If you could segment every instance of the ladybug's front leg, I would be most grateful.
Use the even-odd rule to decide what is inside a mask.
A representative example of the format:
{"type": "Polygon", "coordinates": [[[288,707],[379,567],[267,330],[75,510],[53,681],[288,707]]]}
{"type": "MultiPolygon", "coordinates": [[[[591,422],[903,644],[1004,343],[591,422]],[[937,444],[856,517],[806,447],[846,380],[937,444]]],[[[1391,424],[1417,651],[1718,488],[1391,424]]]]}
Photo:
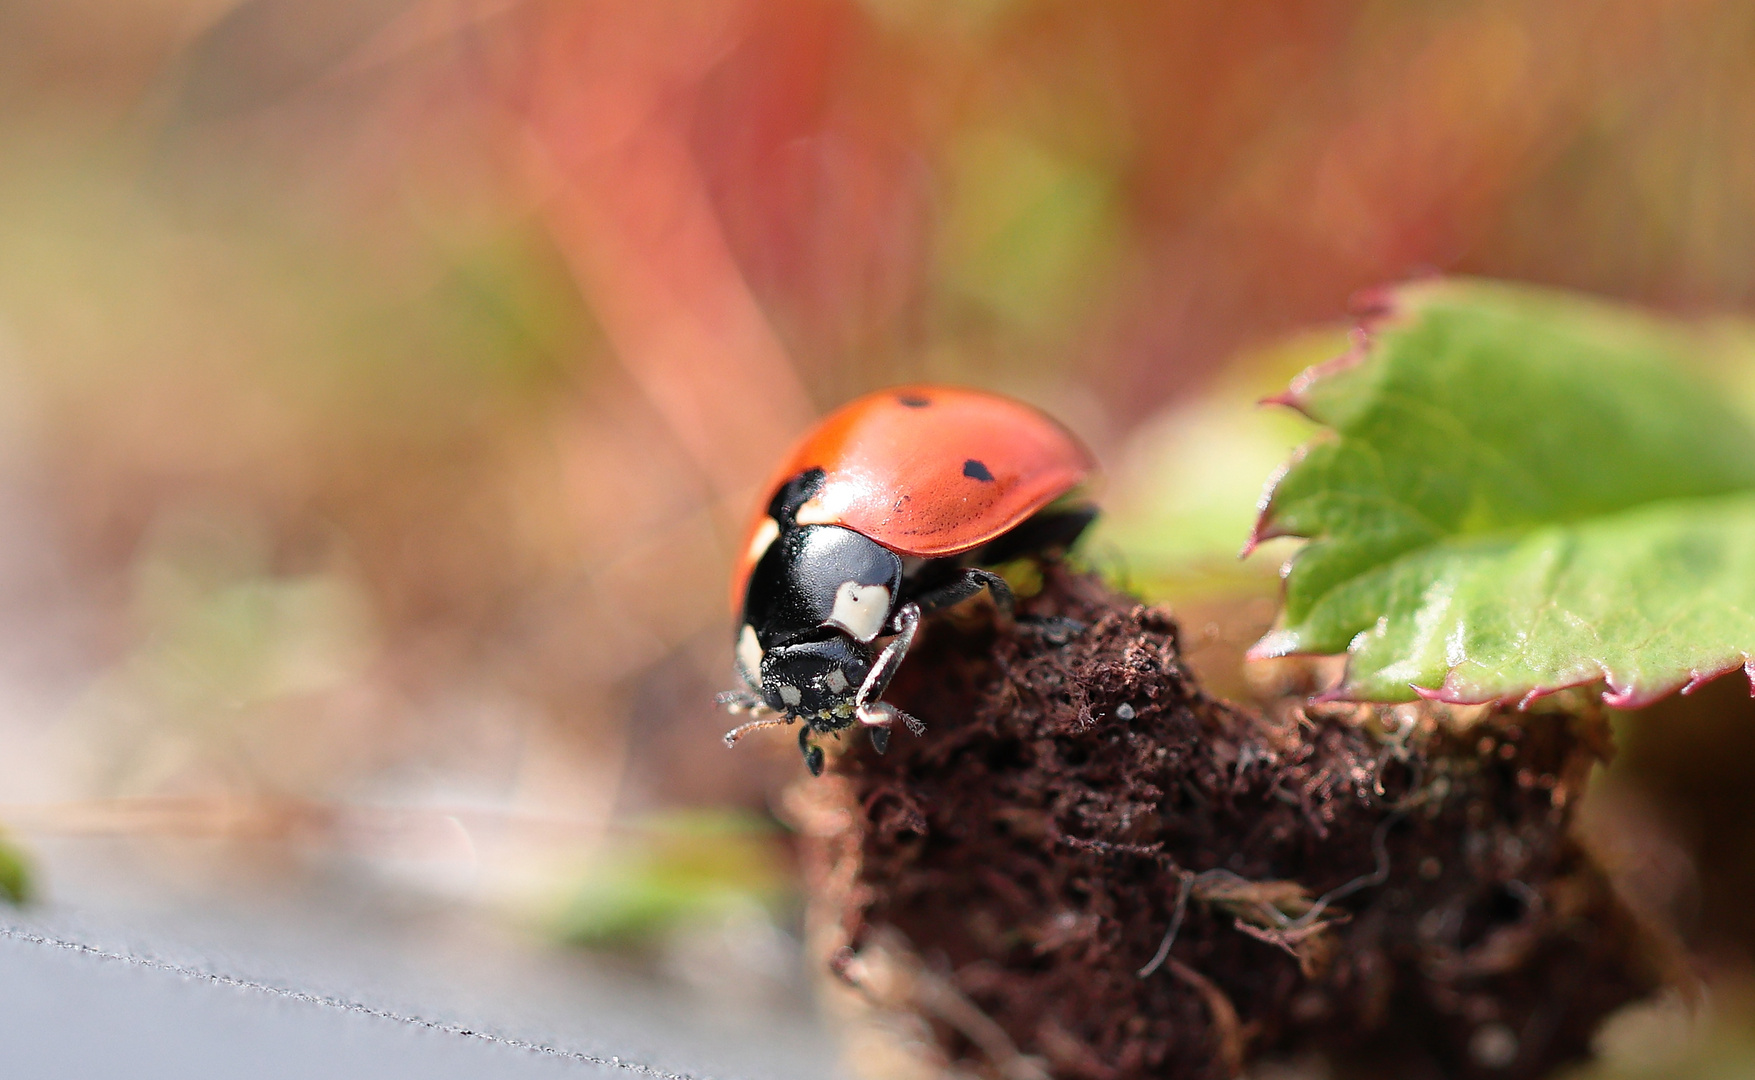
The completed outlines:
{"type": "Polygon", "coordinates": [[[874,747],[881,753],[887,749],[889,733],[894,721],[900,719],[915,736],[925,733],[925,725],[916,718],[879,699],[887,688],[904,658],[918,627],[921,612],[917,604],[911,603],[902,606],[894,618],[897,634],[881,652],[855,697],[856,715],[861,723],[870,728],[874,747]]]}

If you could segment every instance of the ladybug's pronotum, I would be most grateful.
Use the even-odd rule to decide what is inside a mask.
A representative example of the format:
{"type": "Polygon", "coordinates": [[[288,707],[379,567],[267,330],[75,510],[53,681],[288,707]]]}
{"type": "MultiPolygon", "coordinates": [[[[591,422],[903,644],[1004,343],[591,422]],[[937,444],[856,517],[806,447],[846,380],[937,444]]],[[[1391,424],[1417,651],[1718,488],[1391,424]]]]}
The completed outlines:
{"type": "Polygon", "coordinates": [[[740,616],[735,641],[736,668],[745,688],[719,695],[721,705],[754,718],[725,735],[728,746],[753,729],[802,721],[798,740],[809,770],[820,775],[824,756],[812,736],[862,725],[881,754],[898,719],[918,736],[924,725],[880,699],[908,649],[923,614],[966,600],[986,588],[1004,611],[1013,601],[1005,580],[985,567],[1066,548],[1096,516],[1091,505],[1065,499],[1093,468],[1090,453],[1065,428],[1034,408],[995,394],[940,386],[908,386],[866,395],[835,411],[804,436],[775,475],[733,575],[733,608],[740,616]]]}

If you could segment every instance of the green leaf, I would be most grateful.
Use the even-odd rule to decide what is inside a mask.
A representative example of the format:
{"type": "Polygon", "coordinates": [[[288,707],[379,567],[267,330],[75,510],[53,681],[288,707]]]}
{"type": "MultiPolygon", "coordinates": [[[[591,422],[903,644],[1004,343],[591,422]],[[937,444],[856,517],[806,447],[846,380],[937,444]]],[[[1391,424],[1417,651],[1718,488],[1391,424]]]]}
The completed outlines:
{"type": "Polygon", "coordinates": [[[1284,535],[1311,537],[1286,570],[1283,625],[1256,645],[1253,657],[1349,652],[1348,672],[1333,697],[1393,701],[1420,696],[1454,702],[1524,699],[1601,679],[1609,704],[1630,708],[1747,664],[1755,647],[1755,430],[1691,369],[1700,347],[1691,331],[1581,297],[1476,280],[1418,282],[1386,293],[1345,356],[1305,372],[1279,399],[1332,430],[1303,449],[1270,487],[1252,541],[1284,535]]]}

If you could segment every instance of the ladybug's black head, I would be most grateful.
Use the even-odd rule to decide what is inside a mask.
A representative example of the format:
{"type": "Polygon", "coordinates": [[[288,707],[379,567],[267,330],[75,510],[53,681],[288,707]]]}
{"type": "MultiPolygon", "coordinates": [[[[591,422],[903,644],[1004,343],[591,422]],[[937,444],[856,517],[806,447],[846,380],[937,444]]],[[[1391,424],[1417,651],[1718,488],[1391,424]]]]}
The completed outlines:
{"type": "Polygon", "coordinates": [[[837,730],[854,723],[858,693],[874,663],[876,639],[886,633],[902,584],[901,558],[861,534],[840,526],[800,526],[783,523],[752,571],[736,647],[738,668],[747,685],[771,708],[819,730],[837,730]]]}
{"type": "Polygon", "coordinates": [[[856,696],[872,665],[872,649],[839,632],[822,638],[779,646],[767,652],[760,663],[761,696],[772,709],[802,720],[816,730],[838,730],[854,723],[856,696]]]}

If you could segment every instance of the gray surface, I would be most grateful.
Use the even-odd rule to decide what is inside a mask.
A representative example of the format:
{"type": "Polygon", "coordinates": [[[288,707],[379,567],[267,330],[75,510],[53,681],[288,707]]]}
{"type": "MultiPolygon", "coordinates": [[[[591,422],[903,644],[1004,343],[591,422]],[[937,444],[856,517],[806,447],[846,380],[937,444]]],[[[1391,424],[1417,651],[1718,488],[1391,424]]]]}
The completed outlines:
{"type": "Polygon", "coordinates": [[[23,1080],[92,1080],[103,1077],[158,1078],[244,1077],[259,1078],[446,1078],[637,1077],[638,1071],[544,1057],[536,1053],[370,1015],[332,1008],[13,938],[0,940],[0,1047],[6,1076],[23,1080]]]}
{"type": "Polygon", "coordinates": [[[103,932],[35,917],[0,923],[0,1074],[8,1078],[109,1077],[153,1078],[252,1077],[589,1077],[826,1077],[835,1072],[825,1044],[794,1017],[777,1016],[775,1025],[736,1026],[742,1036],[719,1041],[697,1009],[631,979],[600,985],[533,968],[515,994],[500,976],[463,993],[429,982],[423,1008],[411,988],[388,989],[357,973],[320,975],[325,952],[264,962],[281,974],[258,974],[231,949],[219,950],[231,962],[194,959],[188,947],[150,948],[105,941],[103,932]],[[473,1015],[446,1000],[477,997],[473,1015]],[[545,998],[540,1008],[518,1000],[524,992],[545,998]],[[344,979],[354,991],[335,989],[344,979]]]}
{"type": "Polygon", "coordinates": [[[596,1078],[680,1075],[703,1080],[828,1080],[840,1074],[834,1044],[812,1013],[800,979],[777,986],[733,967],[720,988],[705,992],[625,961],[564,948],[508,931],[503,924],[456,905],[414,905],[356,880],[232,893],[169,891],[151,877],[126,872],[130,862],[112,843],[85,841],[51,843],[39,848],[61,886],[56,901],[20,913],[0,907],[0,1072],[4,1080],[62,1077],[199,1080],[206,1077],[349,1078],[353,1077],[596,1078]]]}

